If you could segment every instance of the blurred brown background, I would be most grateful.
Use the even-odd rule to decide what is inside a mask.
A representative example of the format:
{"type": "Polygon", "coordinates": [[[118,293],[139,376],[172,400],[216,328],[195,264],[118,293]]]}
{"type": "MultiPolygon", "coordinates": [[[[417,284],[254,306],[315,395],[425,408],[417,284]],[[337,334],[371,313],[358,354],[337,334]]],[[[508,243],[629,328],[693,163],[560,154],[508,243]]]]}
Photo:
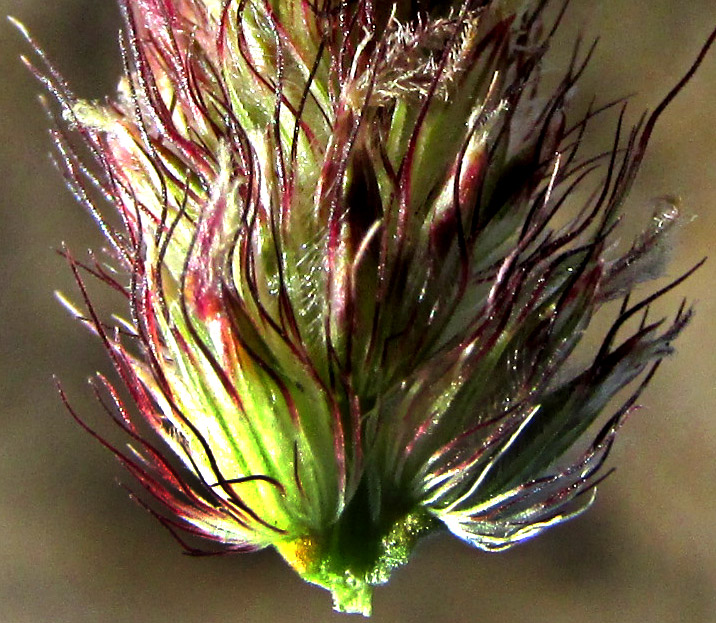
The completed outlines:
{"type": "MultiPolygon", "coordinates": [[[[117,476],[127,480],[115,461],[73,424],[58,400],[50,375],[58,372],[79,410],[90,417],[97,412],[84,379],[95,370],[110,371],[100,347],[54,302],[53,289],[75,293],[67,267],[52,251],[65,239],[77,253],[101,243],[88,217],[74,203],[48,160],[50,145],[37,95],[41,89],[17,59],[27,48],[9,24],[0,24],[0,219],[1,321],[0,419],[0,622],[18,623],[339,621],[325,592],[304,584],[272,553],[214,559],[186,558],[165,531],[128,499],[114,481],[117,476]]],[[[586,515],[503,555],[486,555],[448,538],[430,541],[375,599],[375,622],[593,623],[616,622],[716,623],[716,330],[715,257],[680,290],[698,303],[698,316],[678,344],[680,355],[666,363],[642,402],[648,406],[629,421],[611,458],[618,471],[602,486],[595,507],[586,515]]],[[[560,41],[569,41],[582,24],[602,41],[578,96],[586,100],[595,91],[602,102],[637,91],[628,118],[634,123],[643,108],[653,107],[688,66],[716,21],[714,0],[576,0],[560,41]]],[[[698,217],[684,230],[669,273],[673,277],[713,250],[716,230],[716,50],[660,123],[629,207],[643,221],[649,217],[648,199],[668,193],[681,195],[686,212],[698,217]]],[[[12,14],[25,22],[80,95],[95,99],[113,90],[120,66],[116,42],[119,15],[112,0],[0,0],[0,14],[12,14]]]]}

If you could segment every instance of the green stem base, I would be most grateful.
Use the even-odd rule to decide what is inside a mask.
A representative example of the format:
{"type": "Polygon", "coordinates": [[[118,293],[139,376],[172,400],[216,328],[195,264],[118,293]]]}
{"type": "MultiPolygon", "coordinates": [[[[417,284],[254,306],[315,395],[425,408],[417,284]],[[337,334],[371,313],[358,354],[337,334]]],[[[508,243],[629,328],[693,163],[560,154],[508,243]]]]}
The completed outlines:
{"type": "Polygon", "coordinates": [[[369,515],[355,511],[367,509],[351,504],[339,522],[324,534],[278,543],[275,547],[304,580],[323,587],[332,593],[335,610],[339,612],[361,614],[367,617],[371,615],[373,587],[387,583],[394,570],[406,564],[413,549],[418,540],[438,528],[439,522],[422,509],[404,514],[395,520],[372,523],[369,515]]]}

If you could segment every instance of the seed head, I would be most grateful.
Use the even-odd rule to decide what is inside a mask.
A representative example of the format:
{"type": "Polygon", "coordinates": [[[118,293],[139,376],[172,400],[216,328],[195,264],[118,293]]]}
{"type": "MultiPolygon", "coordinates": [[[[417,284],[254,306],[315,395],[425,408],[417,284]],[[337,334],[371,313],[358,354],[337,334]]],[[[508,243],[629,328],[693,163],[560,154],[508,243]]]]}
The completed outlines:
{"type": "Polygon", "coordinates": [[[633,287],[660,274],[678,211],[674,200],[661,199],[649,225],[624,254],[614,251],[620,215],[657,119],[703,58],[652,114],[625,130],[622,102],[591,110],[579,121],[570,121],[569,99],[590,55],[578,52],[551,93],[540,86],[540,67],[556,25],[543,23],[546,2],[515,3],[493,0],[454,2],[452,9],[417,14],[397,5],[389,12],[367,0],[119,0],[125,23],[121,44],[125,72],[114,98],[102,104],[77,99],[48,63],[38,74],[59,101],[62,116],[54,135],[68,184],[108,237],[110,258],[82,263],[65,250],[88,311],[75,314],[100,338],[134,404],[126,406],[103,375],[94,380],[98,400],[131,439],[131,451],[115,448],[72,414],[119,458],[146,491],[142,501],[192,554],[202,553],[194,538],[210,543],[209,551],[240,552],[272,546],[307,580],[330,589],[338,610],[369,614],[371,586],[385,583],[423,535],[444,529],[483,550],[505,549],[583,511],[592,502],[614,435],[693,312],[683,304],[671,320],[649,318],[649,306],[693,271],[648,297],[633,302],[633,287]],[[89,274],[127,297],[128,320],[108,323],[99,317],[84,285],[89,274]],[[611,150],[595,157],[581,156],[582,137],[608,108],[622,107],[611,150]],[[619,298],[615,320],[591,358],[574,353],[597,310],[619,298]],[[603,412],[623,388],[631,388],[615,411],[603,412]],[[120,219],[104,218],[108,203],[120,219]]]}

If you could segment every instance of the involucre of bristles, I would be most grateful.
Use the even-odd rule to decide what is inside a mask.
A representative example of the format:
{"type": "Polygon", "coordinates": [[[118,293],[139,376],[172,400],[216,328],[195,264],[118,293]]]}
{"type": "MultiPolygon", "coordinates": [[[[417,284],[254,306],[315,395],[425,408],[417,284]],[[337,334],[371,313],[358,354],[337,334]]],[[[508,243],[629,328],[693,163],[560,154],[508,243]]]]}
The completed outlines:
{"type": "Polygon", "coordinates": [[[615,434],[692,313],[683,305],[672,321],[649,319],[649,305],[692,273],[634,304],[632,289],[660,274],[675,209],[662,209],[625,255],[614,257],[613,244],[622,210],[657,119],[701,61],[713,35],[692,69],[654,113],[626,131],[622,109],[611,151],[595,157],[581,156],[582,136],[614,106],[604,106],[569,126],[568,100],[592,52],[578,52],[557,87],[546,95],[539,89],[539,68],[555,28],[541,24],[547,3],[459,2],[443,18],[421,15],[409,24],[375,11],[374,3],[291,0],[121,0],[126,29],[121,44],[125,73],[115,98],[101,106],[74,97],[50,66],[38,72],[59,101],[67,127],[55,134],[67,181],[109,237],[119,278],[94,261],[83,265],[66,252],[89,312],[82,319],[100,337],[137,408],[133,412],[101,376],[96,395],[135,446],[131,454],[110,447],[154,501],[146,506],[194,554],[200,549],[180,535],[182,531],[237,552],[273,545],[306,579],[331,589],[339,609],[368,613],[371,585],[385,582],[421,536],[441,526],[483,550],[502,550],[580,512],[590,504],[615,434]],[[129,302],[129,339],[97,316],[83,283],[86,273],[124,292],[129,302]],[[573,355],[596,312],[614,298],[623,298],[614,324],[590,362],[573,355]],[[124,230],[106,225],[102,196],[118,211],[124,230]],[[603,415],[613,398],[628,387],[626,400],[614,413],[603,415]],[[73,146],[77,137],[90,156],[87,164],[73,146]],[[592,193],[576,206],[582,188],[592,193]]]}

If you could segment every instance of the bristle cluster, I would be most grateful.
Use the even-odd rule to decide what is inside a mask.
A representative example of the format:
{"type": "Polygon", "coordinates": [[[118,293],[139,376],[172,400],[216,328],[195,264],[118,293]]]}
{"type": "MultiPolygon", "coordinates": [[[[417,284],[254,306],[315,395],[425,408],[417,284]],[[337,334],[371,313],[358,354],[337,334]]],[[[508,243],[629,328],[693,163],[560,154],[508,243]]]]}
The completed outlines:
{"type": "Polygon", "coordinates": [[[83,264],[66,252],[88,313],[75,312],[100,338],[137,408],[126,407],[103,376],[94,383],[100,403],[132,441],[133,452],[118,450],[93,432],[140,482],[153,501],[145,503],[193,554],[200,551],[182,531],[234,552],[274,545],[306,579],[331,589],[339,609],[369,613],[371,585],[385,582],[421,536],[442,526],[483,550],[502,550],[582,511],[591,501],[616,432],[692,313],[684,304],[672,320],[650,319],[649,306],[693,272],[635,303],[632,288],[659,275],[665,260],[665,235],[679,214],[665,199],[648,227],[623,256],[613,257],[612,243],[621,212],[659,115],[700,64],[712,37],[692,69],[654,113],[626,131],[621,112],[611,150],[594,158],[581,155],[582,138],[592,124],[621,103],[607,105],[570,124],[567,112],[570,95],[591,54],[576,51],[571,65],[551,94],[539,89],[539,69],[556,27],[541,24],[547,2],[532,2],[519,11],[500,1],[458,2],[446,17],[421,16],[410,24],[377,12],[372,1],[244,0],[120,0],[126,28],[121,43],[125,72],[115,98],[102,105],[77,99],[40,53],[44,67],[36,72],[60,103],[62,117],[54,134],[66,178],[75,195],[91,212],[110,242],[113,270],[94,258],[83,264]],[[83,282],[88,274],[127,296],[130,318],[115,329],[97,315],[83,282]],[[613,324],[590,362],[576,359],[574,351],[599,308],[618,297],[623,301],[613,324]],[[602,415],[613,397],[629,386],[627,397],[613,414],[602,415]],[[119,229],[101,215],[108,201],[120,217],[119,229]]]}

